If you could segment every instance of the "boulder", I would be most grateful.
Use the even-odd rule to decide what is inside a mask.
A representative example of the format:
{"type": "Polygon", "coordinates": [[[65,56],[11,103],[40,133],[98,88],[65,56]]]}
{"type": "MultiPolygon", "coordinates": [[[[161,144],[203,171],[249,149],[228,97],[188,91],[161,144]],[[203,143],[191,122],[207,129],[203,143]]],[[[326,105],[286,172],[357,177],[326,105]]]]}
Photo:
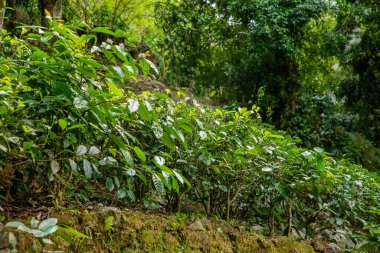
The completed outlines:
{"type": "Polygon", "coordinates": [[[200,220],[196,220],[196,221],[192,223],[187,227],[190,229],[194,231],[205,231],[205,229],[201,221],[200,220]]]}

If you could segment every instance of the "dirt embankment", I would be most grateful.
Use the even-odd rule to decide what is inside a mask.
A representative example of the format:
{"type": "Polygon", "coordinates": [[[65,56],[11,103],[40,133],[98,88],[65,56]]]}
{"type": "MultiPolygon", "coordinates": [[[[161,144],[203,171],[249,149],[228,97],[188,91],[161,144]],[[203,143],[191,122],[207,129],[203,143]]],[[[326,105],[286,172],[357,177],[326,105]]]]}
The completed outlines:
{"type": "MultiPolygon", "coordinates": [[[[299,242],[286,237],[277,237],[273,239],[268,239],[253,232],[249,232],[249,228],[231,225],[224,221],[199,217],[188,218],[185,214],[170,215],[155,213],[146,213],[139,211],[123,210],[113,207],[104,207],[94,210],[74,211],[50,211],[49,216],[58,218],[58,225],[66,225],[86,234],[88,238],[82,238],[66,233],[60,229],[49,237],[55,245],[48,245],[45,249],[37,252],[52,252],[57,249],[66,252],[174,252],[246,252],[253,253],[257,252],[264,253],[300,253],[329,252],[328,249],[322,247],[315,242],[303,241],[299,242]]],[[[32,252],[33,237],[25,233],[18,232],[0,225],[0,229],[3,241],[7,239],[11,230],[17,238],[17,248],[19,252],[32,252]]],[[[28,213],[16,215],[24,224],[29,225],[28,213]]]]}

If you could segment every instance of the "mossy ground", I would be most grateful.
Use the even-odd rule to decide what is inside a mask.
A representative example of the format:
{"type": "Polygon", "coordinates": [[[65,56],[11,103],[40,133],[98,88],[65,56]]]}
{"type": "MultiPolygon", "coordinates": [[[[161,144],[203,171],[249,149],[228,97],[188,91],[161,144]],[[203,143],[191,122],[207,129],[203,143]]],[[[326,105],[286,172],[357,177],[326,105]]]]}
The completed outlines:
{"type": "MultiPolygon", "coordinates": [[[[74,210],[64,211],[51,211],[49,216],[58,218],[60,225],[67,225],[87,235],[88,239],[78,238],[73,235],[70,243],[58,235],[63,232],[59,230],[51,237],[56,246],[49,246],[47,250],[62,250],[66,252],[149,252],[234,252],[287,253],[311,253],[316,252],[308,241],[298,242],[286,237],[278,237],[270,240],[252,233],[243,232],[224,221],[203,218],[191,219],[185,219],[175,215],[169,215],[158,213],[145,213],[140,211],[122,210],[115,208],[104,208],[96,211],[85,210],[81,211],[74,210]],[[198,219],[204,227],[196,230],[192,225],[198,219]],[[112,215],[112,224],[106,225],[106,219],[112,215]]],[[[32,240],[30,236],[20,233],[15,233],[18,241],[17,249],[21,252],[31,252],[32,240]]],[[[28,224],[29,220],[26,215],[19,215],[14,218],[28,224]]]]}

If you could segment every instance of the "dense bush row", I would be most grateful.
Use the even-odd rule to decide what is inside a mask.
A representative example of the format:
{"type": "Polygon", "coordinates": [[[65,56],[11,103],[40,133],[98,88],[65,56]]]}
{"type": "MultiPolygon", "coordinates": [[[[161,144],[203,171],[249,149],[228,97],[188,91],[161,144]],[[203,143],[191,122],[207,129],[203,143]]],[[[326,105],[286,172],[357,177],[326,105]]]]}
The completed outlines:
{"type": "MultiPolygon", "coordinates": [[[[380,203],[380,180],[359,166],[330,158],[322,149],[304,150],[297,145],[298,140],[273,130],[270,126],[260,123],[259,108],[254,107],[250,110],[243,108],[231,111],[204,107],[180,92],[172,95],[168,89],[167,94],[145,92],[139,96],[127,90],[126,80],[149,75],[157,70],[152,63],[144,59],[134,60],[122,44],[114,45],[112,41],[98,45],[94,35],[77,36],[72,30],[53,22],[50,28],[23,27],[20,40],[4,33],[0,41],[0,146],[0,169],[4,176],[1,180],[10,184],[0,184],[2,202],[7,202],[12,198],[22,203],[48,192],[56,205],[61,205],[69,198],[80,198],[88,185],[100,182],[112,193],[113,198],[126,203],[142,203],[150,209],[164,204],[174,211],[181,210],[181,202],[190,201],[201,203],[207,215],[216,215],[225,219],[238,218],[267,224],[271,236],[278,229],[293,227],[297,230],[305,230],[308,236],[312,236],[320,228],[357,228],[375,219],[375,212],[368,212],[380,203]],[[174,101],[170,96],[179,98],[174,101]]],[[[105,33],[128,41],[122,31],[113,32],[105,28],[96,28],[95,32],[105,33]]]]}

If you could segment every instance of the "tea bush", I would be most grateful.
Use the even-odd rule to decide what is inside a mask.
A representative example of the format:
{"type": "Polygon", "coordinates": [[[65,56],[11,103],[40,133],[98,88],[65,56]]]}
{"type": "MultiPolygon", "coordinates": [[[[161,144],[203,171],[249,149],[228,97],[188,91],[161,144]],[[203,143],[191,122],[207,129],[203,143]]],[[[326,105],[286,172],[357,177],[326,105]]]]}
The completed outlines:
{"type": "MultiPolygon", "coordinates": [[[[127,80],[150,75],[157,71],[154,65],[146,59],[134,60],[122,44],[115,45],[111,40],[97,48],[94,35],[88,34],[79,36],[64,25],[52,22],[50,28],[34,27],[22,27],[21,39],[14,38],[5,32],[1,38],[0,67],[0,167],[8,184],[1,184],[2,200],[10,202],[12,198],[22,204],[27,204],[33,199],[40,203],[53,200],[56,206],[63,205],[71,198],[87,198],[91,193],[89,189],[96,189],[107,202],[107,192],[111,193],[111,201],[126,204],[144,204],[146,208],[163,207],[176,211],[181,210],[181,204],[186,200],[202,203],[207,215],[215,215],[227,219],[237,218],[255,222],[266,223],[272,236],[277,228],[283,230],[306,230],[306,236],[311,236],[321,228],[338,228],[355,229],[375,220],[376,214],[368,211],[368,207],[378,208],[380,187],[379,177],[358,166],[343,160],[339,161],[332,159],[320,148],[308,150],[299,147],[298,140],[261,123],[257,107],[226,110],[204,107],[181,92],[172,95],[168,89],[167,94],[146,92],[137,95],[128,90],[127,80]]],[[[96,28],[95,32],[105,33],[128,42],[128,38],[122,31],[114,32],[106,28],[96,28]]]]}

